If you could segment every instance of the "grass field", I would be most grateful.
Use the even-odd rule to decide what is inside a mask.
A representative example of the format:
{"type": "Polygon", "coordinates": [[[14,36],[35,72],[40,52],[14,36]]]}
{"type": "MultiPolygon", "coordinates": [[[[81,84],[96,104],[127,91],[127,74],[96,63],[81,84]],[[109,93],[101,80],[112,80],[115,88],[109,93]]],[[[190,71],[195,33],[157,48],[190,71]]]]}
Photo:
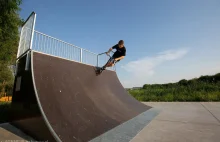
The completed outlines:
{"type": "Polygon", "coordinates": [[[9,116],[11,108],[11,103],[9,102],[0,102],[0,123],[8,122],[9,120],[9,116]]]}
{"type": "Polygon", "coordinates": [[[220,101],[220,74],[216,74],[215,76],[203,76],[197,79],[188,80],[182,80],[176,83],[162,84],[156,84],[150,85],[146,84],[140,89],[128,89],[128,92],[135,98],[140,101],[170,101],[197,101],[220,101]]]}

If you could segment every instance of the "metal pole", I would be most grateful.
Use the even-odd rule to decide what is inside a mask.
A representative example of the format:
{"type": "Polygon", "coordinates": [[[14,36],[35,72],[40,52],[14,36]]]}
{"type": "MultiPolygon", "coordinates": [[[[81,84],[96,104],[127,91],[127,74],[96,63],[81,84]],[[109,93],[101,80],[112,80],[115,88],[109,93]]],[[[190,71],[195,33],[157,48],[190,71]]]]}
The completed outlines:
{"type": "Polygon", "coordinates": [[[97,55],[97,68],[99,65],[99,55],[97,55]]]}
{"type": "Polygon", "coordinates": [[[32,49],[32,46],[34,34],[35,25],[36,19],[36,13],[34,13],[34,19],[32,27],[31,38],[30,45],[29,49],[32,49]]]}
{"type": "Polygon", "coordinates": [[[82,62],[82,53],[83,49],[81,47],[80,49],[80,62],[82,62]]]}

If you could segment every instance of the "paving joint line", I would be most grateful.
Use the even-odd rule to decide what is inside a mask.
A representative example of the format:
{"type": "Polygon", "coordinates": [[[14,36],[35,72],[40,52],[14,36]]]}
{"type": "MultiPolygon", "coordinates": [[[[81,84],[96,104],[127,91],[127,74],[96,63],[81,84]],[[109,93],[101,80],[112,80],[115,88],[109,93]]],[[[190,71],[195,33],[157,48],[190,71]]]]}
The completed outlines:
{"type": "Polygon", "coordinates": [[[201,123],[191,122],[181,121],[167,120],[158,119],[154,119],[154,120],[159,121],[164,121],[171,122],[182,123],[195,124],[209,125],[220,126],[220,124],[206,123],[201,123]]]}
{"type": "Polygon", "coordinates": [[[219,123],[220,125],[220,121],[209,109],[208,111],[208,107],[207,109],[201,102],[200,104],[213,116],[219,123]]]}

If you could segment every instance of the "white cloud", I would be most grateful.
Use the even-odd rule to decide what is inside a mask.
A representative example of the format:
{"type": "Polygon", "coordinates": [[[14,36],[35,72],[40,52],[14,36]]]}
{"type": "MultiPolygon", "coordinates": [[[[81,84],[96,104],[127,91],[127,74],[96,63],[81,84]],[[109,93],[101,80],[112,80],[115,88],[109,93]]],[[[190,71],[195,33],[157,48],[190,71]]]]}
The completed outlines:
{"type": "Polygon", "coordinates": [[[126,71],[130,74],[130,75],[129,79],[123,80],[122,79],[122,83],[125,87],[140,86],[141,86],[146,83],[146,78],[154,75],[155,73],[155,71],[154,71],[156,67],[164,63],[165,62],[179,59],[181,58],[188,53],[189,50],[187,49],[180,49],[176,50],[170,50],[158,53],[156,56],[150,57],[146,57],[139,59],[135,61],[132,61],[121,67],[126,71]]]}
{"type": "Polygon", "coordinates": [[[181,58],[188,52],[188,49],[181,49],[177,50],[176,51],[174,50],[170,50],[159,53],[158,58],[162,60],[161,61],[169,60],[173,60],[181,58]]]}

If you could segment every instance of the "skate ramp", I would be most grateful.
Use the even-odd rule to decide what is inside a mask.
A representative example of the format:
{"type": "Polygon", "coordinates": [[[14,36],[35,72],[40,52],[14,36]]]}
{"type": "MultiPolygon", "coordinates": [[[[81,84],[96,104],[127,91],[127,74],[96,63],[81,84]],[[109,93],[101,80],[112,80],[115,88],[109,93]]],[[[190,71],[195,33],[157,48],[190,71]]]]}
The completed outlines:
{"type": "MultiPolygon", "coordinates": [[[[95,71],[95,67],[88,65],[60,58],[33,51],[31,51],[31,71],[33,86],[37,104],[39,108],[42,119],[37,120],[43,120],[38,124],[45,125],[41,128],[47,128],[48,133],[57,141],[73,142],[100,141],[123,141],[127,141],[131,139],[158,114],[154,113],[151,107],[143,104],[139,102],[129,95],[123,87],[118,79],[116,72],[108,70],[105,70],[101,75],[96,76],[95,71]]],[[[26,131],[33,128],[27,128],[31,126],[30,122],[33,122],[29,120],[28,127],[26,123],[26,131]]],[[[40,140],[47,140],[47,137],[42,138],[37,138],[40,140]]],[[[38,125],[38,130],[40,130],[40,125],[38,125]]],[[[38,121],[32,121],[36,123],[38,121]]]]}

